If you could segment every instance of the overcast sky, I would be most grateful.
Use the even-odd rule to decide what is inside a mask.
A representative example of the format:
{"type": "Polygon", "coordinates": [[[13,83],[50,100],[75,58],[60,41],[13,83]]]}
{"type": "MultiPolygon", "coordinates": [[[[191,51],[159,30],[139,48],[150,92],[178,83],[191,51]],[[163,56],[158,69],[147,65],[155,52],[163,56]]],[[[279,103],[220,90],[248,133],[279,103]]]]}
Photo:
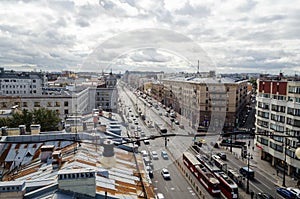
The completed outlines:
{"type": "Polygon", "coordinates": [[[200,64],[200,71],[206,71],[212,69],[222,73],[248,72],[277,73],[281,70],[286,74],[300,74],[300,1],[290,0],[265,0],[261,1],[247,0],[147,0],[60,0],[26,0],[22,1],[8,0],[0,0],[0,65],[6,69],[56,71],[66,70],[97,71],[112,69],[117,72],[126,70],[175,71],[197,71],[197,59],[200,64]]]}

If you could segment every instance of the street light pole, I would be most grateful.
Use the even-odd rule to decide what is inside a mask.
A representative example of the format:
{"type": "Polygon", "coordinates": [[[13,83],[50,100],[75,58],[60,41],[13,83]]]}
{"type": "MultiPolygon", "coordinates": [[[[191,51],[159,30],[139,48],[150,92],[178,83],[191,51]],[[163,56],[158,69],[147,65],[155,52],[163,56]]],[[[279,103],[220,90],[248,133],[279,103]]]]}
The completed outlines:
{"type": "Polygon", "coordinates": [[[247,164],[248,170],[247,179],[247,183],[246,192],[248,195],[249,191],[249,174],[250,160],[250,151],[247,155],[247,162],[248,160],[247,164]]]}
{"type": "Polygon", "coordinates": [[[284,147],[283,146],[284,154],[284,161],[283,168],[284,166],[283,171],[283,181],[282,186],[285,187],[286,187],[285,180],[286,166],[286,146],[287,142],[286,144],[286,138],[284,138],[284,145],[283,143],[284,147]]]}

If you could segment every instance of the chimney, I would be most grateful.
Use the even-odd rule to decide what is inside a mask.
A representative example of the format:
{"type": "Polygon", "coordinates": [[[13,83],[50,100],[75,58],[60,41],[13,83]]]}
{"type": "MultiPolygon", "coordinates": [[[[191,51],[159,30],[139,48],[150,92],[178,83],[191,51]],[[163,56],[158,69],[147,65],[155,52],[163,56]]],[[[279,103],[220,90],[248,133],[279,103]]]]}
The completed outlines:
{"type": "Polygon", "coordinates": [[[62,161],[62,159],[61,150],[57,150],[59,151],[54,151],[52,154],[52,168],[55,169],[60,168],[62,161]]]}
{"type": "Polygon", "coordinates": [[[40,128],[41,128],[40,124],[33,124],[31,125],[30,126],[30,130],[32,135],[36,135],[40,133],[40,128]]]}
{"type": "Polygon", "coordinates": [[[8,135],[7,130],[7,126],[3,126],[2,128],[1,126],[1,132],[2,136],[7,136],[8,135]]]}
{"type": "Polygon", "coordinates": [[[52,152],[53,154],[54,148],[56,146],[52,145],[44,145],[46,146],[42,146],[41,149],[41,153],[40,158],[41,162],[42,162],[46,163],[49,158],[52,157],[52,152]]]}
{"type": "Polygon", "coordinates": [[[24,125],[19,125],[20,135],[26,135],[26,126],[24,125]]]}

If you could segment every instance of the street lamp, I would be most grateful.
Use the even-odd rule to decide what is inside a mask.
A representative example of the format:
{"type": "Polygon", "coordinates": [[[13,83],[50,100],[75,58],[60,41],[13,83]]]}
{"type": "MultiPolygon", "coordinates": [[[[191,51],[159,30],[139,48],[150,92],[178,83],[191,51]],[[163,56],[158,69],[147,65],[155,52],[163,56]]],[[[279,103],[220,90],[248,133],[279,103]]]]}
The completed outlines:
{"type": "MultiPolygon", "coordinates": [[[[247,182],[246,193],[249,194],[249,183],[250,169],[250,159],[254,159],[253,158],[252,154],[249,153],[251,152],[247,153],[246,158],[247,156],[247,171],[248,169],[247,178],[247,182]]],[[[250,142],[249,140],[249,145],[247,146],[250,146],[250,142]]]]}

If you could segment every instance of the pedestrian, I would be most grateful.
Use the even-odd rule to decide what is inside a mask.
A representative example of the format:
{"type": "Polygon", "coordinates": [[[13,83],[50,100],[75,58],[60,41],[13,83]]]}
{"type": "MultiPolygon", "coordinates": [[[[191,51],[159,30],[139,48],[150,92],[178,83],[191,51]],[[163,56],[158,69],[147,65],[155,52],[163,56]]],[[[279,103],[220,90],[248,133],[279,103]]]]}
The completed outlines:
{"type": "Polygon", "coordinates": [[[251,199],[255,198],[254,197],[254,193],[253,190],[251,190],[250,195],[251,195],[251,199]]]}

